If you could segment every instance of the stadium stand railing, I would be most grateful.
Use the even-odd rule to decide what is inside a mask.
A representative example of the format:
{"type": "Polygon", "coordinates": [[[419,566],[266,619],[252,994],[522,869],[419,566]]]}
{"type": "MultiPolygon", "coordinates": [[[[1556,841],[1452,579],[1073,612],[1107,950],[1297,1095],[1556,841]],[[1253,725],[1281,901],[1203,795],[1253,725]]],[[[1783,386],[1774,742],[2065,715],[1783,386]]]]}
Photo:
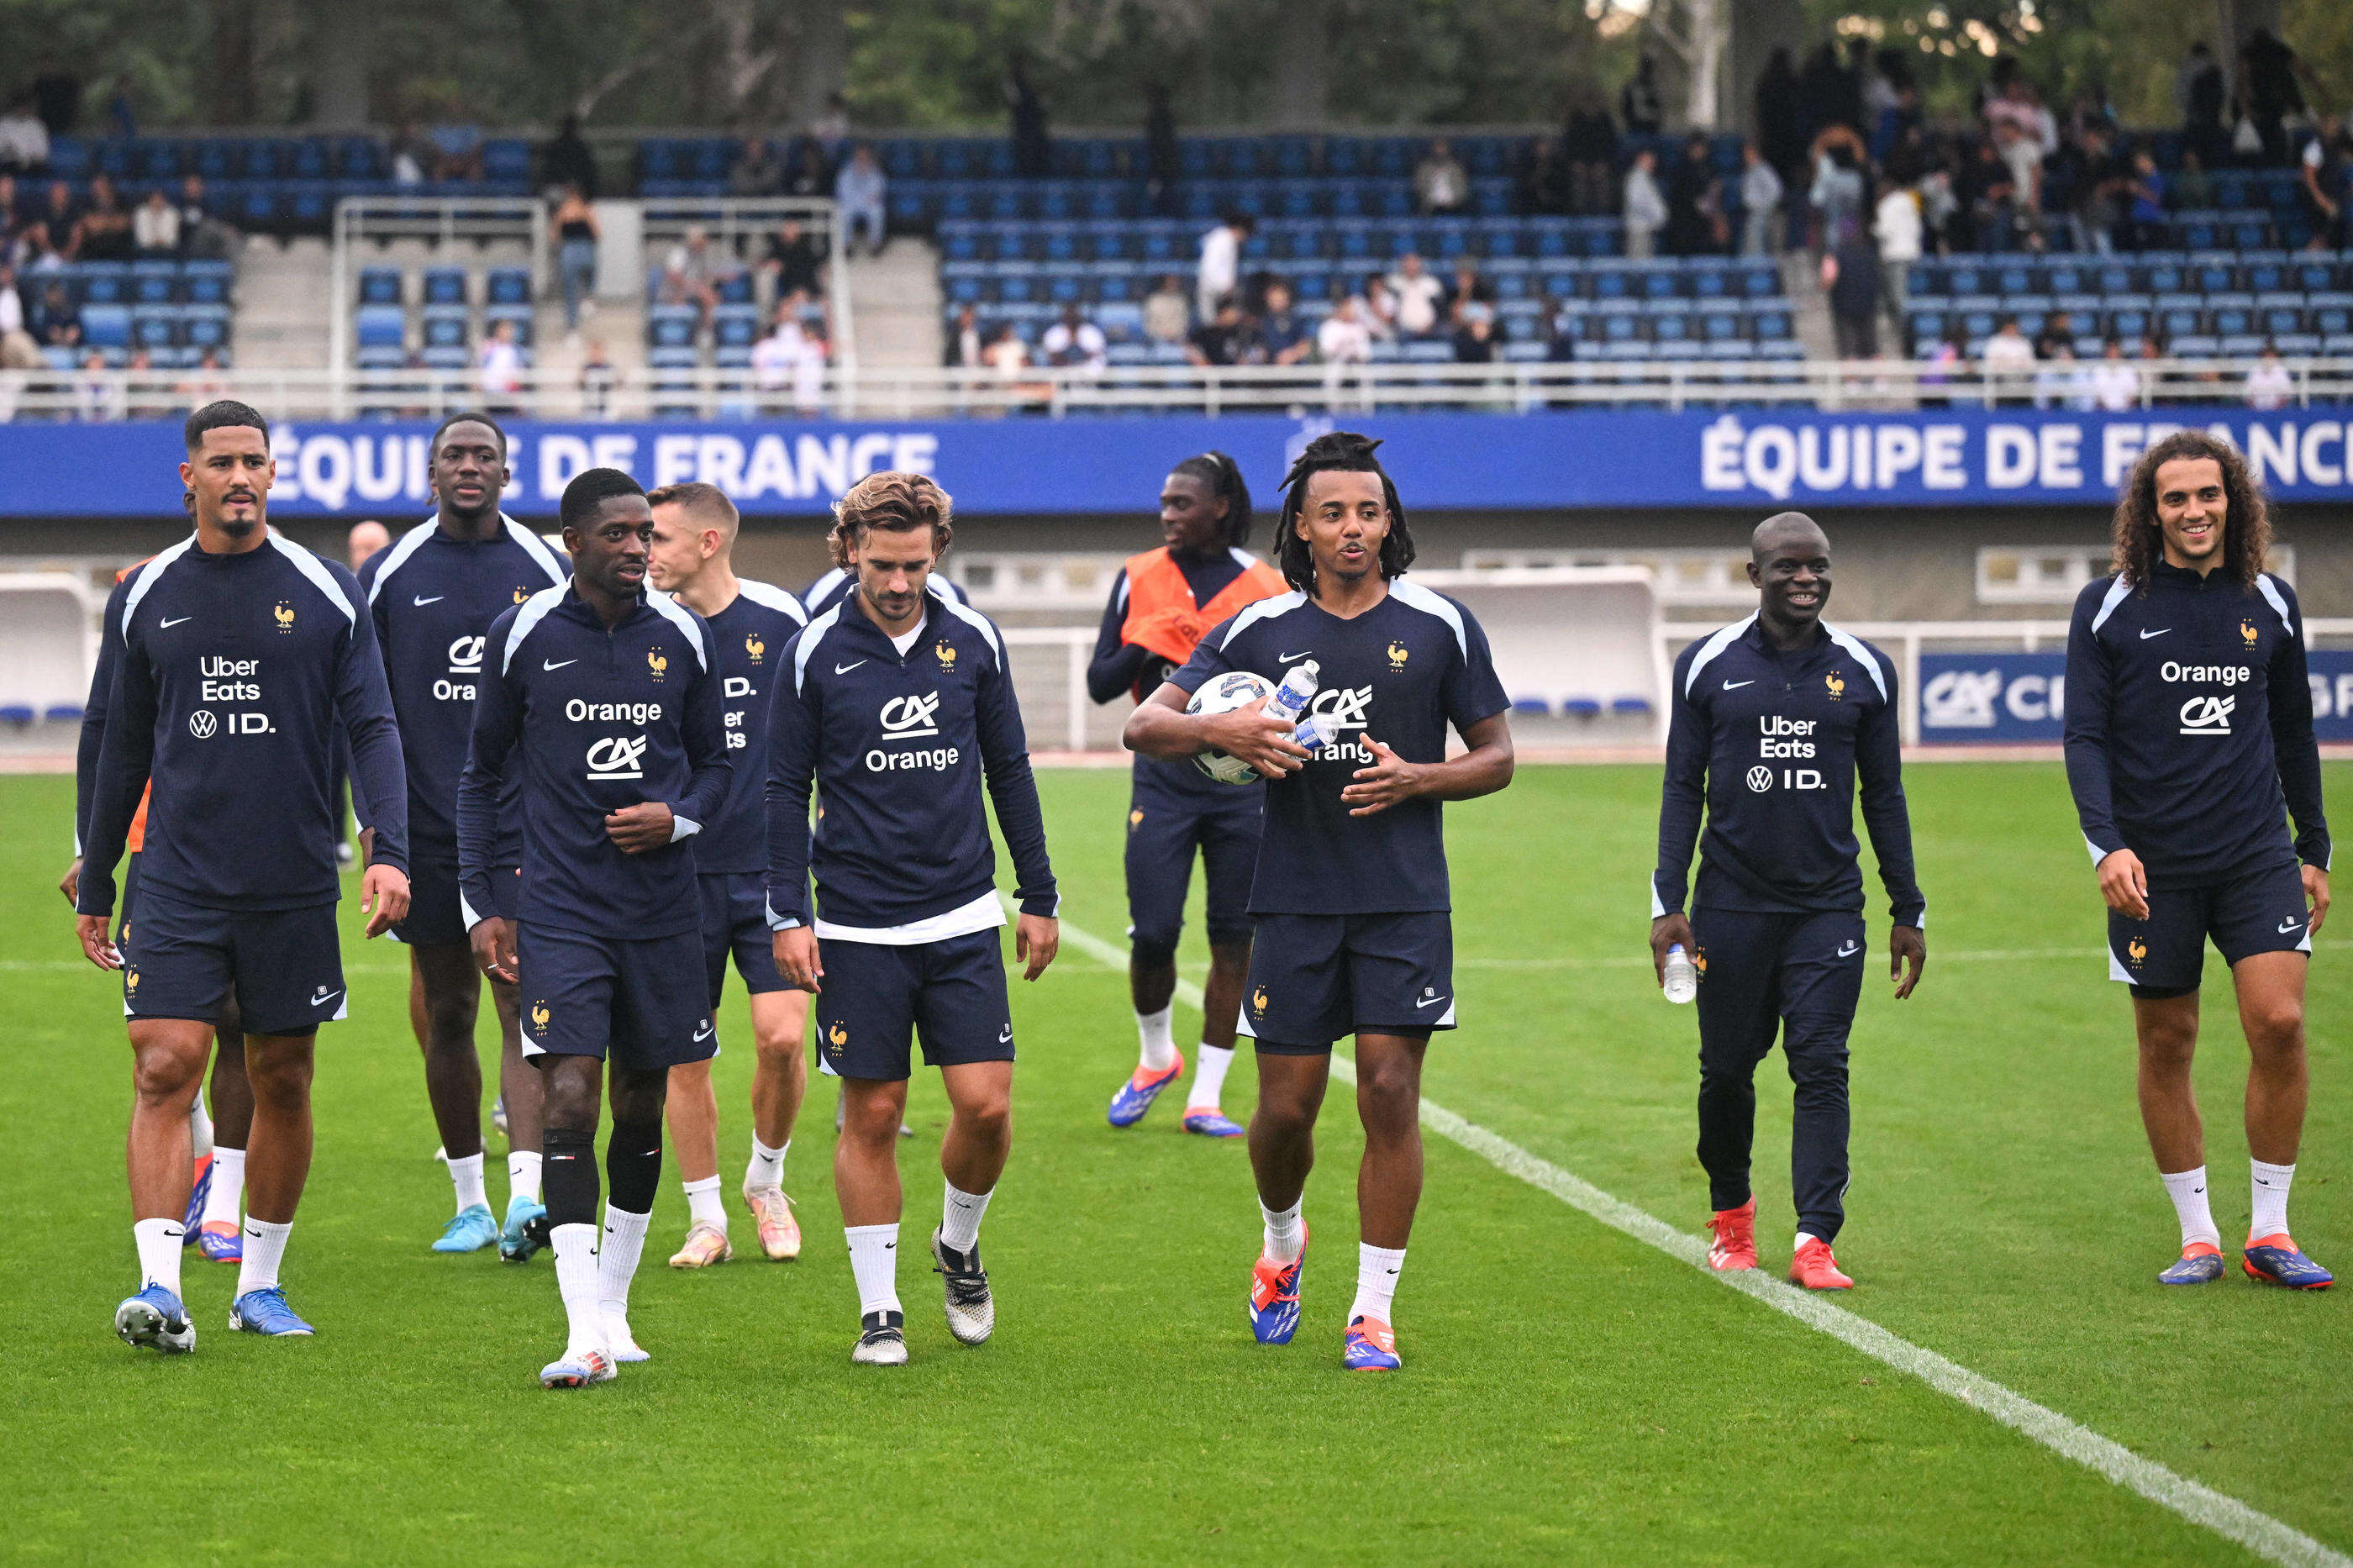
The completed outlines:
{"type": "Polygon", "coordinates": [[[2099,256],[1958,255],[1912,264],[1906,282],[1905,327],[1915,353],[1928,354],[1949,333],[1959,331],[1974,353],[2002,315],[2013,316],[2027,337],[2039,337],[2063,314],[2078,356],[2096,354],[2108,335],[2131,345],[2154,337],[2176,358],[2255,355],[2269,342],[2284,355],[2353,354],[2353,252],[2253,249],[2133,253],[2099,256]]]}

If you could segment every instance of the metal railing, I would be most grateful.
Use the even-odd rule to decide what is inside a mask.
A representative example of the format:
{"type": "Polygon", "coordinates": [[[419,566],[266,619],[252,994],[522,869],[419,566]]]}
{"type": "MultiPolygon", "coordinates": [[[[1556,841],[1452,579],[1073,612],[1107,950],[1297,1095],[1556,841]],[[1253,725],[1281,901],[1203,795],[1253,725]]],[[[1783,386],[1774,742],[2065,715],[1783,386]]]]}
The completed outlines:
{"type": "MultiPolygon", "coordinates": [[[[354,196],[337,202],[331,232],[330,363],[333,375],[351,375],[353,312],[355,309],[354,252],[361,241],[423,240],[448,247],[458,240],[521,242],[528,247],[534,296],[543,293],[554,281],[548,263],[546,205],[536,196],[404,198],[396,196],[354,196]]],[[[339,403],[322,413],[344,418],[344,405],[339,403]]]]}
{"type": "MultiPolygon", "coordinates": [[[[2089,409],[2085,393],[2042,371],[2014,374],[1897,361],[1691,362],[1245,366],[1029,367],[1018,370],[829,365],[816,407],[796,408],[789,380],[711,365],[627,372],[605,392],[585,392],[575,373],[531,368],[494,400],[519,416],[553,419],[741,419],[831,416],[875,419],[1022,415],[1053,417],[1103,412],[1354,414],[1449,409],[1509,415],[1584,407],[1712,408],[1725,406],[1802,407],[1841,412],[1891,412],[2001,406],[2089,409]]],[[[472,370],[469,369],[0,372],[0,418],[157,418],[206,396],[237,396],[282,418],[432,417],[484,401],[472,370]]],[[[2246,403],[2246,377],[2258,360],[2140,360],[2133,408],[2246,403]]],[[[2286,361],[2292,381],[2279,405],[2289,409],[2353,401],[2353,356],[2286,361]]],[[[836,330],[846,331],[846,300],[836,330]]]]}

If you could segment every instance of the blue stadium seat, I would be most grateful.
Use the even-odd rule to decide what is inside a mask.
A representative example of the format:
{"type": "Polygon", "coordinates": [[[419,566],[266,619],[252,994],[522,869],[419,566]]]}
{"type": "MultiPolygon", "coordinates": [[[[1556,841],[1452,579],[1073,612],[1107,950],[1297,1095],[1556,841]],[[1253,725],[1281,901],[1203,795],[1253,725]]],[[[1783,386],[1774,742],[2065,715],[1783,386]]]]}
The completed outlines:
{"type": "Polygon", "coordinates": [[[200,353],[206,349],[221,349],[227,347],[231,329],[231,310],[226,302],[195,302],[182,308],[183,347],[200,353]]]}
{"type": "Polygon", "coordinates": [[[529,305],[505,304],[493,304],[485,307],[482,312],[482,326],[486,336],[497,321],[507,321],[515,328],[514,340],[517,344],[527,351],[534,345],[534,312],[529,305]]]}
{"type": "Polygon", "coordinates": [[[424,271],[422,302],[427,306],[463,306],[468,303],[468,285],[466,269],[456,267],[434,267],[424,271]]]}
{"type": "Polygon", "coordinates": [[[428,304],[419,313],[421,342],[426,348],[464,348],[470,340],[470,323],[468,310],[462,305],[428,304]]]}
{"type": "Polygon", "coordinates": [[[132,312],[129,306],[112,303],[85,304],[80,310],[82,341],[86,345],[105,349],[126,349],[132,342],[132,312]]]}
{"type": "Polygon", "coordinates": [[[533,301],[533,292],[531,276],[528,268],[517,267],[491,268],[487,275],[487,302],[493,306],[527,305],[533,301]]]}
{"type": "Polygon", "coordinates": [[[400,305],[403,296],[402,274],[398,268],[390,267],[370,267],[361,269],[358,299],[361,305],[400,305]]]}
{"type": "Polygon", "coordinates": [[[647,310],[647,341],[651,351],[692,349],[699,319],[695,307],[682,304],[656,304],[647,310]]]}

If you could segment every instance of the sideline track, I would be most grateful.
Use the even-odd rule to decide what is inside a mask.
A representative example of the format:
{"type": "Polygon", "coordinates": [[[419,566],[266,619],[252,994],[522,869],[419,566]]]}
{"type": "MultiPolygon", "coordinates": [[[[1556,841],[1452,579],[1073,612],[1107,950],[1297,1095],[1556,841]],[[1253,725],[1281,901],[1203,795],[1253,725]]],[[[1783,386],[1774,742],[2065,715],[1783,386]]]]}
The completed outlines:
{"type": "MultiPolygon", "coordinates": [[[[1720,1275],[1706,1268],[1706,1243],[1424,1098],[1419,1115],[1425,1128],[1605,1225],[1699,1269],[1715,1280],[1927,1384],[2158,1505],[2283,1568],[2353,1568],[2352,1558],[2234,1498],[2189,1479],[2056,1412],[1824,1299],[1756,1270],[1720,1275]]],[[[1063,920],[1062,943],[1112,968],[1125,972],[1125,950],[1063,920]]],[[[1203,994],[1194,981],[1179,978],[1175,994],[1197,1012],[1203,994]]],[[[1343,1083],[1355,1083],[1353,1061],[1335,1052],[1332,1075],[1343,1083]]],[[[999,893],[1010,914],[1017,908],[999,893]]]]}

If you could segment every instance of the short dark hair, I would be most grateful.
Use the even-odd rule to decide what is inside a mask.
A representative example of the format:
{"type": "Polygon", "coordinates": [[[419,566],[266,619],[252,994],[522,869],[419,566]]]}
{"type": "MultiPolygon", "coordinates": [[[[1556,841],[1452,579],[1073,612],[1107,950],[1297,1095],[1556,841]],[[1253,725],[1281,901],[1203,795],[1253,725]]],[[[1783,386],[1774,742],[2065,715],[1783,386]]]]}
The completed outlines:
{"type": "Polygon", "coordinates": [[[1286,581],[1295,589],[1312,593],[1314,573],[1312,553],[1293,525],[1304,508],[1307,487],[1314,473],[1328,471],[1370,472],[1379,476],[1390,525],[1379,549],[1378,563],[1383,579],[1393,579],[1405,574],[1417,554],[1398,491],[1374,454],[1382,441],[1355,433],[1332,431],[1311,441],[1286,474],[1283,483],[1286,490],[1276,542],[1277,563],[1286,581]]]}
{"type": "Polygon", "coordinates": [[[223,399],[210,403],[192,412],[184,425],[185,448],[192,453],[201,448],[206,432],[217,428],[251,427],[260,431],[267,447],[270,428],[265,417],[248,405],[238,401],[223,399]]]}
{"type": "Polygon", "coordinates": [[[1250,497],[1237,462],[1226,453],[1211,450],[1176,463],[1171,472],[1197,479],[1208,485],[1213,497],[1223,497],[1229,505],[1221,524],[1223,542],[1230,548],[1239,548],[1247,543],[1252,522],[1250,497]]]}
{"type": "Polygon", "coordinates": [[[560,502],[560,521],[565,529],[586,526],[605,501],[615,497],[629,495],[644,496],[644,489],[629,474],[614,468],[593,468],[577,474],[566,486],[560,502]]]}
{"type": "Polygon", "coordinates": [[[486,414],[473,411],[459,411],[445,418],[434,431],[427,450],[428,465],[438,450],[441,438],[448,429],[459,423],[478,423],[492,430],[497,437],[502,461],[508,450],[508,436],[497,421],[486,414]]]}

